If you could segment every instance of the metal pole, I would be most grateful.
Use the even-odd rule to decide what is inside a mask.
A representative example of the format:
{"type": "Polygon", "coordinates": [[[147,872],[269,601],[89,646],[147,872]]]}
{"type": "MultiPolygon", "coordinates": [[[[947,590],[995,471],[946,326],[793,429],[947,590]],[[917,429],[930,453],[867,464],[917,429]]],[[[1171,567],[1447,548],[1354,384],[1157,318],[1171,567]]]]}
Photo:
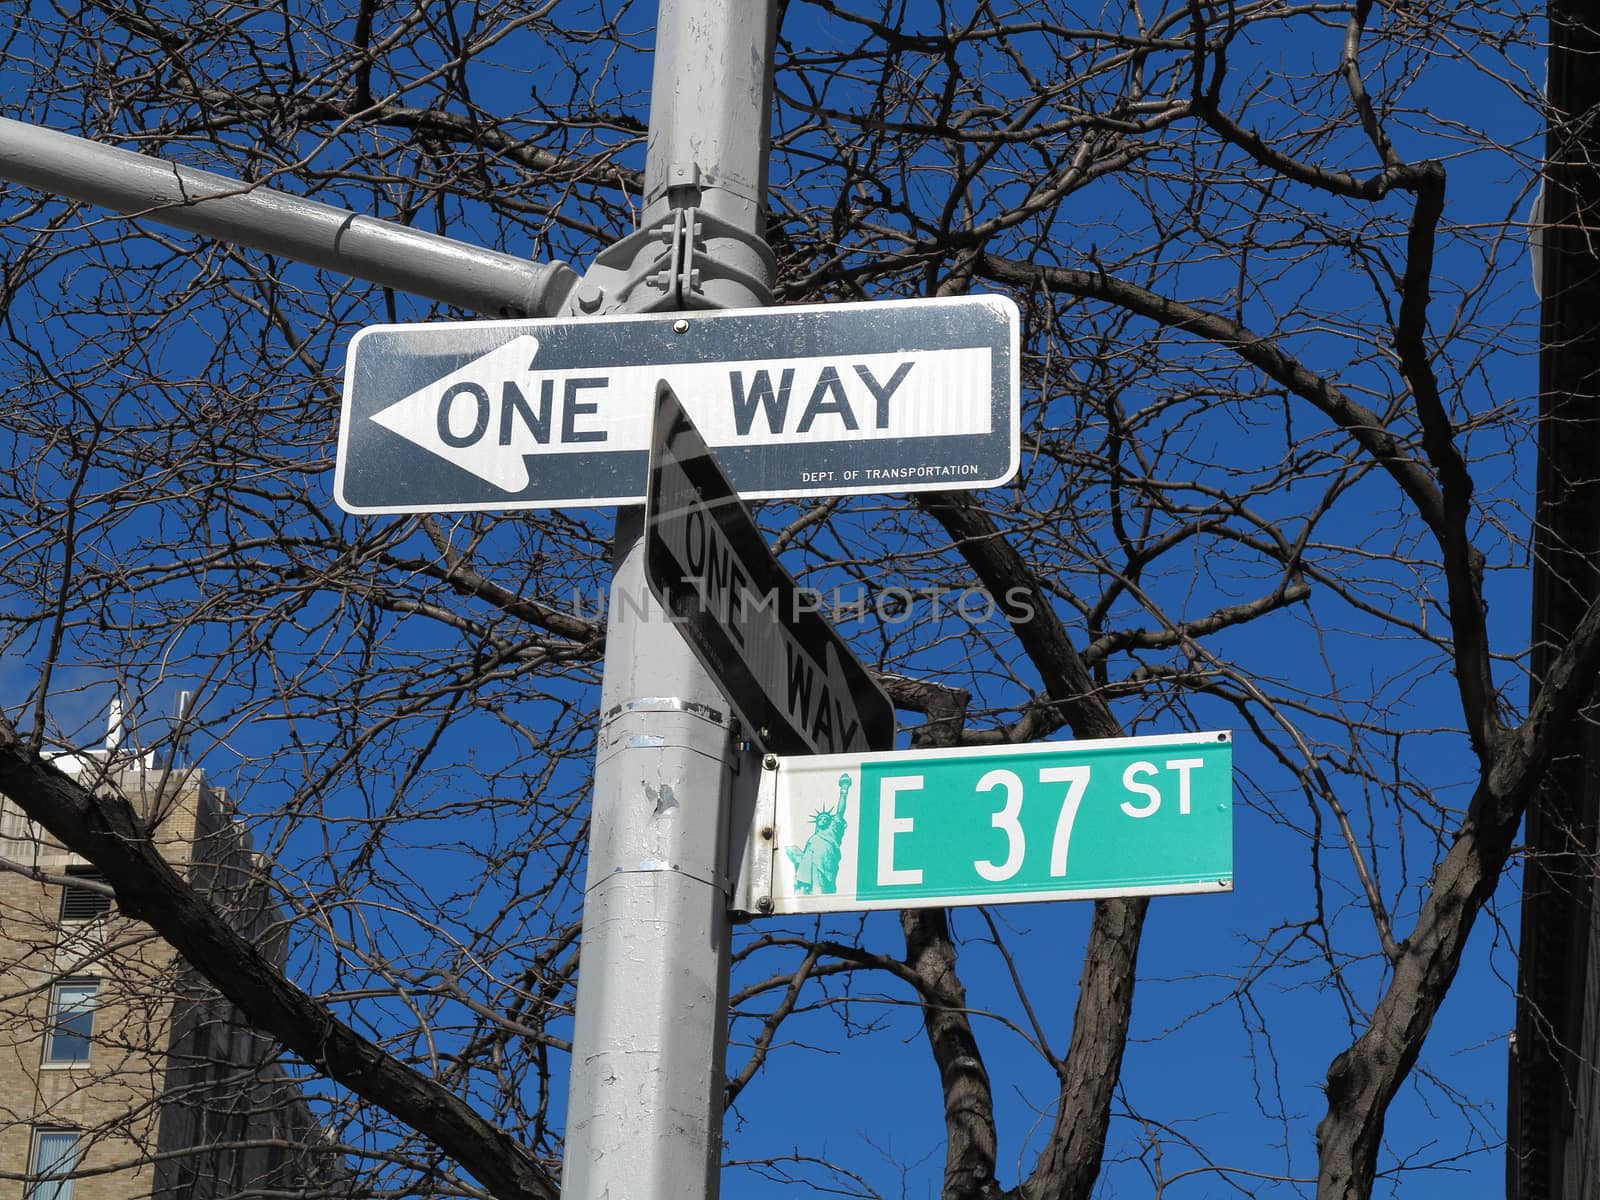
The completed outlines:
{"type": "Polygon", "coordinates": [[[692,204],[752,234],[763,235],[770,140],[770,64],[776,29],[776,0],[660,0],[655,51],[642,224],[647,225],[666,208],[692,204]]]}
{"type": "Polygon", "coordinates": [[[728,893],[723,856],[733,734],[726,702],[647,592],[639,509],[619,517],[617,543],[624,550],[613,575],[570,1078],[562,1192],[563,1200],[715,1198],[719,1175],[729,947],[728,893]]]}
{"type": "MultiPolygon", "coordinates": [[[[729,890],[724,854],[737,742],[727,703],[645,588],[641,513],[619,513],[598,745],[562,1181],[563,1200],[712,1200],[719,1190],[729,954],[729,890]]],[[[699,208],[759,240],[766,173],[775,0],[660,0],[646,179],[646,226],[674,208],[699,208]]]]}
{"type": "Polygon", "coordinates": [[[512,318],[556,315],[576,281],[576,274],[564,263],[537,263],[351,212],[257,184],[251,184],[37,126],[0,118],[0,178],[174,227],[272,253],[487,315],[512,318]]]}

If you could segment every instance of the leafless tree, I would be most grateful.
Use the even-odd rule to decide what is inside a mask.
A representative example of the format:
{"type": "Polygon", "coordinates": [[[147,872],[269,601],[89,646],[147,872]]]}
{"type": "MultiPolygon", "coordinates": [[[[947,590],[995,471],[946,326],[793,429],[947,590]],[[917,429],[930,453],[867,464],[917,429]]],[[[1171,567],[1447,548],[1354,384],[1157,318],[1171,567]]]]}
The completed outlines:
{"type": "MultiPolygon", "coordinates": [[[[1529,699],[1527,597],[1537,324],[1526,242],[1544,129],[1538,9],[1504,5],[1241,2],[1098,8],[1054,0],[789,0],[781,20],[769,225],[784,303],[1003,292],[1024,311],[1024,465],[1013,485],[989,491],[765,505],[760,514],[791,571],[847,604],[837,617],[923,744],[966,745],[1226,727],[1238,730],[1239,890],[1233,898],[904,914],[897,930],[858,919],[748,927],[735,964],[729,1170],[852,1195],[883,1195],[934,1145],[945,1197],[1089,1197],[1099,1181],[1136,1193],[1363,1196],[1498,1157],[1505,1125],[1492,1079],[1513,1019],[1497,899],[1517,888],[1515,834],[1558,735],[1577,723],[1600,657],[1600,611],[1587,614],[1529,699]],[[814,1046],[866,1046],[882,1095],[925,1120],[926,1142],[889,1147],[854,1129],[798,1141],[783,1096],[807,1072],[848,1072],[814,1046]],[[1200,964],[1170,941],[1140,942],[1178,907],[1228,933],[1200,964]],[[959,590],[1026,597],[1034,619],[1015,623],[946,601],[959,590]],[[1428,1039],[1445,1002],[1470,1013],[1443,1048],[1428,1039]],[[1397,1103],[1429,1116],[1388,1126],[1397,1103]]],[[[552,1195],[557,1170],[610,524],[587,512],[354,519],[335,510],[330,491],[343,346],[368,322],[459,316],[363,285],[9,187],[4,194],[3,442],[0,791],[107,873],[119,900],[211,980],[247,980],[248,1016],[311,1087],[353,1188],[377,1193],[552,1195]],[[186,752],[233,793],[288,921],[289,965],[280,971],[142,843],[138,813],[59,776],[46,752],[93,742],[114,687],[141,749],[186,752]],[[166,717],[180,685],[198,697],[181,726],[166,717]]],[[[10,7],[5,113],[499,248],[582,264],[635,226],[654,7],[642,0],[250,6],[67,0],[10,7]]]]}

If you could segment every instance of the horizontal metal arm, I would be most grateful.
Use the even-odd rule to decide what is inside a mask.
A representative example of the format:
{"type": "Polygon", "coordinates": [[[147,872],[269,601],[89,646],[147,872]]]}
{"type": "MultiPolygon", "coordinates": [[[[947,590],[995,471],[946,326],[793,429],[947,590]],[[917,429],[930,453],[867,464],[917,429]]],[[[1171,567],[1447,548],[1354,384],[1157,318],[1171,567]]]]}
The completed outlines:
{"type": "Polygon", "coordinates": [[[106,207],[133,218],[149,220],[274,254],[493,317],[555,316],[575,284],[577,276],[564,262],[538,263],[330,206],[260,185],[251,184],[29,124],[0,117],[0,177],[57,195],[106,207]]]}

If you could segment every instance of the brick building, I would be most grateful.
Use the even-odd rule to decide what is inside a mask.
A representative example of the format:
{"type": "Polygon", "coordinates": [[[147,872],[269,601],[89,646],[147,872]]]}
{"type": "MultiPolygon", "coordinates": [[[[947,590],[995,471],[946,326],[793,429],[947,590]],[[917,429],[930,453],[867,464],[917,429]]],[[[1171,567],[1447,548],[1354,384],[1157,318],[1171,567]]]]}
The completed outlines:
{"type": "MultiPolygon", "coordinates": [[[[89,864],[48,839],[8,799],[0,797],[0,876],[0,1179],[23,1180],[12,1195],[28,1200],[132,1200],[143,1197],[204,1199],[267,1193],[337,1194],[343,1171],[299,1092],[276,1064],[271,1046],[238,1020],[236,1012],[147,927],[118,913],[112,893],[89,864]]],[[[153,758],[110,751],[58,756],[56,764],[87,787],[119,791],[140,811],[160,852],[249,938],[281,962],[284,949],[280,916],[264,885],[259,863],[221,791],[208,785],[199,769],[160,766],[153,758]]]]}

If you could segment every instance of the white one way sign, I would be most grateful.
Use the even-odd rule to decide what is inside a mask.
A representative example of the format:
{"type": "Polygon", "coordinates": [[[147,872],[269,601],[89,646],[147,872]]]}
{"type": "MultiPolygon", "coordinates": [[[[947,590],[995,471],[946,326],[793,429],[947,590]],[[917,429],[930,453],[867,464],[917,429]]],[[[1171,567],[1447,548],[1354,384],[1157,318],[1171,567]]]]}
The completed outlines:
{"type": "Polygon", "coordinates": [[[336,491],[341,506],[357,514],[641,503],[656,386],[663,379],[676,391],[741,495],[754,498],[986,487],[1011,478],[1018,456],[1017,314],[1013,304],[1001,297],[966,298],[562,321],[475,322],[371,327],[355,336],[347,360],[336,491]]]}

